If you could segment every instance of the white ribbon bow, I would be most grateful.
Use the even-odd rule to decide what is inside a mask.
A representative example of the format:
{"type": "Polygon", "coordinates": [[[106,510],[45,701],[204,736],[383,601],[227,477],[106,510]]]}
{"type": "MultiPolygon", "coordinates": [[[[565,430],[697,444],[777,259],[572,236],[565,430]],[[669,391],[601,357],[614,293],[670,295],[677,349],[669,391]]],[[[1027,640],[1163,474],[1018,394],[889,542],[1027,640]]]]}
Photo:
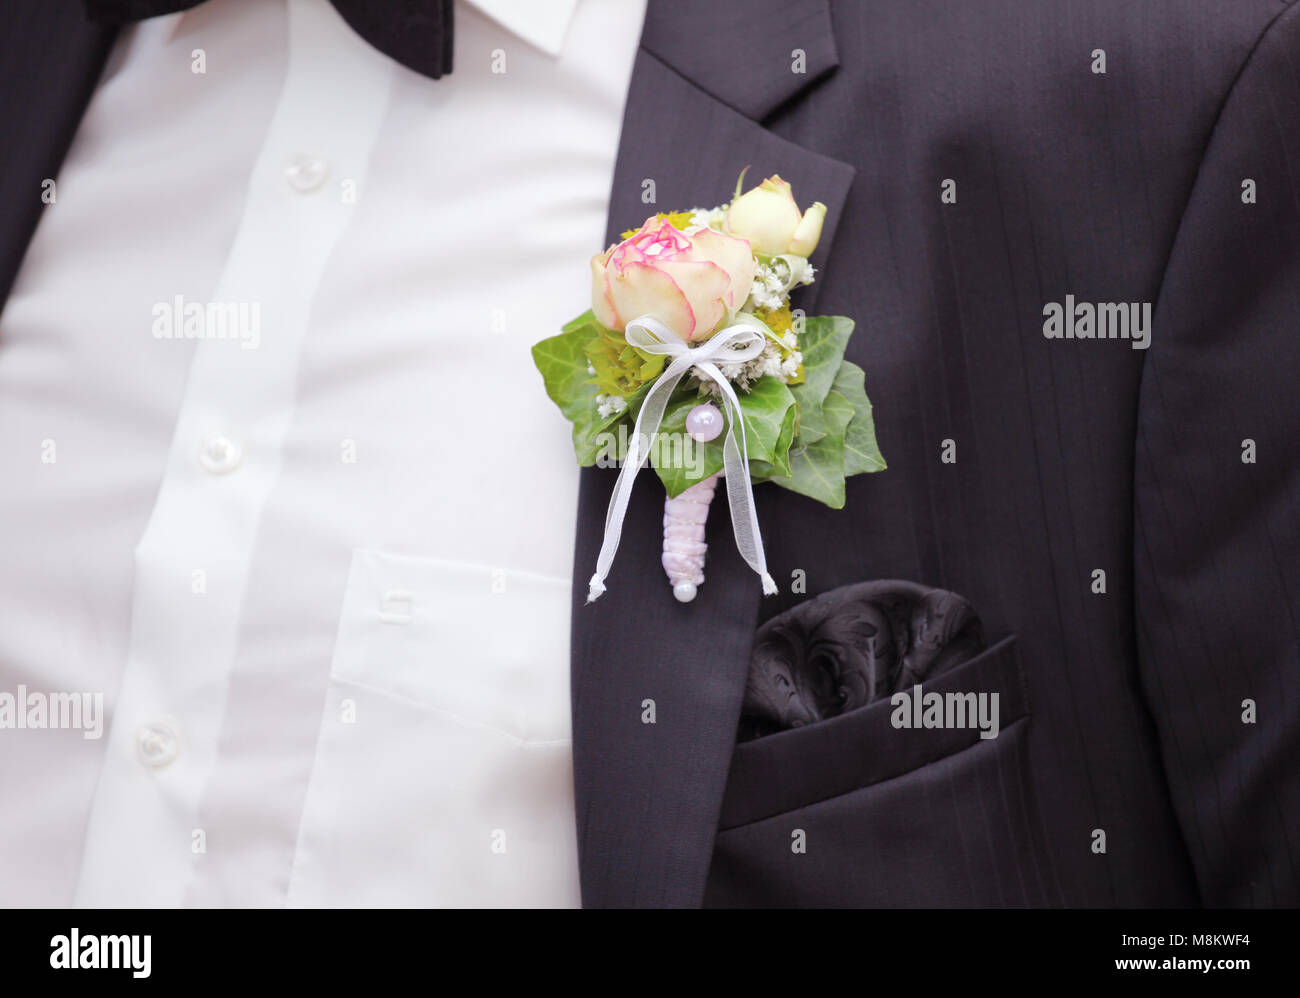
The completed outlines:
{"type": "Polygon", "coordinates": [[[660,428],[668,398],[683,377],[693,370],[719,386],[727,413],[728,428],[724,444],[724,471],[737,548],[747,563],[760,577],[765,595],[779,591],[767,568],[749,477],[747,445],[742,414],[736,393],[715,363],[743,363],[762,353],[768,329],[758,319],[742,313],[730,324],[699,345],[691,345],[670,328],[648,314],[632,320],[626,325],[625,341],[643,351],[672,358],[668,366],[650,388],[637,415],[628,452],[623,463],[608,508],[605,532],[595,571],[589,582],[588,604],[605,592],[604,580],[612,566],[636,475],[649,457],[650,442],[660,428]],[[736,442],[736,427],[740,433],[740,444],[736,442]]]}

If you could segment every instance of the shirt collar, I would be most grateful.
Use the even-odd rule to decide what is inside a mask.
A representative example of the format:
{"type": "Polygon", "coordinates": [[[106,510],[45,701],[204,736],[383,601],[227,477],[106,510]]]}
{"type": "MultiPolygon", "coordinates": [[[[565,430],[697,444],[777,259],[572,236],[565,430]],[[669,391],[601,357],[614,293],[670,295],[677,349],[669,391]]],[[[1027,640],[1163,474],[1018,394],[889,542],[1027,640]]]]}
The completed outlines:
{"type": "Polygon", "coordinates": [[[579,0],[466,0],[470,5],[528,43],[553,57],[560,54],[565,36],[579,0]]]}

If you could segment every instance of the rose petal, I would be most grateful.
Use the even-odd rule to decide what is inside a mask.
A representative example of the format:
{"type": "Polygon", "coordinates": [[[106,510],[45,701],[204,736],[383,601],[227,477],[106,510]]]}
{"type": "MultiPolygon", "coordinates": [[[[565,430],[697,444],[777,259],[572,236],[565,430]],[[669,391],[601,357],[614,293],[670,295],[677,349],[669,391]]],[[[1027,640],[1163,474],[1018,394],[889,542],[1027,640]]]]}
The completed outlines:
{"type": "Polygon", "coordinates": [[[689,333],[681,333],[688,340],[702,340],[712,334],[726,317],[727,311],[726,298],[732,285],[731,277],[725,269],[717,263],[709,260],[691,261],[675,260],[659,264],[657,268],[669,276],[686,297],[694,313],[694,329],[689,333]]]}
{"type": "Polygon", "coordinates": [[[624,323],[644,315],[650,315],[667,325],[685,339],[689,339],[697,326],[694,311],[686,296],[673,279],[660,268],[645,263],[632,263],[621,273],[607,272],[610,297],[616,311],[624,323]]]}
{"type": "Polygon", "coordinates": [[[741,307],[749,295],[756,268],[750,243],[745,239],[706,229],[697,233],[693,237],[695,248],[693,255],[698,259],[708,259],[717,263],[730,276],[730,286],[724,298],[727,308],[734,311],[741,307]]]}
{"type": "Polygon", "coordinates": [[[623,327],[609,292],[606,264],[612,250],[594,255],[591,259],[592,285],[592,308],[597,320],[610,329],[622,331],[623,327]]]}
{"type": "Polygon", "coordinates": [[[804,214],[790,241],[789,253],[805,257],[810,256],[819,242],[827,209],[823,203],[815,202],[804,214]]]}

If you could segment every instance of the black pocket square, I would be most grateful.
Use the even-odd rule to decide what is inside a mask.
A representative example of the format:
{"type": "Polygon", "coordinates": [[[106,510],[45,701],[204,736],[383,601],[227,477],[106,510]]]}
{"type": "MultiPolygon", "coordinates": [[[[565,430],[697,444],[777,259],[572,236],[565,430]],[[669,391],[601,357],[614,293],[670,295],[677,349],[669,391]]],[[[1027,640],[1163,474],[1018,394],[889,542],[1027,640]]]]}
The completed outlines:
{"type": "Polygon", "coordinates": [[[861,707],[953,668],[985,648],[981,622],[968,602],[954,593],[905,581],[885,580],[860,583],[831,590],[773,617],[758,629],[752,651],[738,738],[742,741],[817,722],[861,707]]]}

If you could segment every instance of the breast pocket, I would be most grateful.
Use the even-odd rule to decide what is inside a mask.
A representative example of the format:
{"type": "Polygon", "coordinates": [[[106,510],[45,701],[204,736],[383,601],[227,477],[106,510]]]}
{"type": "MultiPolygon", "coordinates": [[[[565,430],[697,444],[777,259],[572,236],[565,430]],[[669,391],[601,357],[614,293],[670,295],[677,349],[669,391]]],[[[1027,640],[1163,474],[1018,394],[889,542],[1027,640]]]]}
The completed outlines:
{"type": "Polygon", "coordinates": [[[578,895],[572,785],[568,664],[570,581],[481,565],[360,550],[354,553],[341,614],[318,743],[295,856],[288,900],[294,905],[577,905],[578,895]]]}
{"type": "Polygon", "coordinates": [[[940,676],[907,690],[907,697],[882,700],[830,719],[740,744],[733,757],[706,899],[713,905],[839,906],[848,907],[1042,906],[1060,904],[1061,896],[1044,840],[1033,788],[1026,734],[1032,715],[1014,637],[1008,637],[940,676]],[[988,717],[990,725],[971,723],[988,717]]]}

